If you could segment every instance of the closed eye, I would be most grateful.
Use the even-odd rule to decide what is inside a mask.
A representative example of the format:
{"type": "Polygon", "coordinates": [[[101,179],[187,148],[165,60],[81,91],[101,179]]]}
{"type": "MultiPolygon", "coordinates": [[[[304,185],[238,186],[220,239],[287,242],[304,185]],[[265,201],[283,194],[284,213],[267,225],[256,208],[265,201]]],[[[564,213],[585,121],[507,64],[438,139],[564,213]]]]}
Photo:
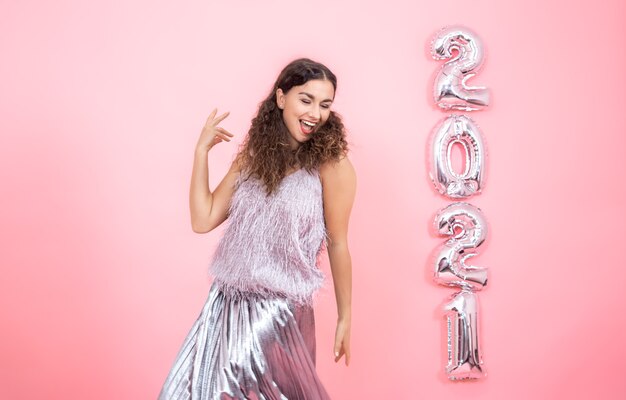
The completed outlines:
{"type": "MultiPolygon", "coordinates": [[[[302,103],[307,104],[311,104],[311,101],[308,99],[302,98],[304,99],[300,99],[302,103]]],[[[321,103],[321,107],[325,109],[329,109],[330,108],[330,104],[326,103],[322,104],[321,103]]]]}

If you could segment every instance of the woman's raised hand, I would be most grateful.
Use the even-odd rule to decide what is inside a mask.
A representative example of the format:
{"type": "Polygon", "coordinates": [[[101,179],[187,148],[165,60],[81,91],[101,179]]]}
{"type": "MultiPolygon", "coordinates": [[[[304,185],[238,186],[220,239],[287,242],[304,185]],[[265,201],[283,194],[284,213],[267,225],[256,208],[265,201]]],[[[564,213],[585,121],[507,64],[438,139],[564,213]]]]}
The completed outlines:
{"type": "Polygon", "coordinates": [[[211,149],[214,145],[223,141],[230,141],[230,138],[234,135],[223,128],[217,125],[228,116],[230,112],[227,112],[215,118],[218,109],[214,109],[208,117],[197,144],[197,148],[199,148],[207,151],[211,149]]]}

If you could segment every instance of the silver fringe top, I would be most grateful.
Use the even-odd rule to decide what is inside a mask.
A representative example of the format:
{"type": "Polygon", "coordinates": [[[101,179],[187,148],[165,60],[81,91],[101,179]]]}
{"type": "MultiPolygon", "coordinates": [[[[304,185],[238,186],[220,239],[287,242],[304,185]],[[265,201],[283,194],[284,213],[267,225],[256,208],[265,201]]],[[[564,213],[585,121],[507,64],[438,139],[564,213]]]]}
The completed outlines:
{"type": "Polygon", "coordinates": [[[260,296],[277,295],[290,299],[299,304],[312,304],[315,292],[323,285],[324,275],[318,267],[319,256],[327,243],[327,234],[324,222],[322,188],[318,169],[310,173],[303,168],[283,178],[274,192],[267,197],[264,184],[258,179],[252,177],[245,179],[243,172],[237,180],[230,204],[227,226],[214,254],[210,267],[210,273],[224,292],[231,295],[255,294],[260,296]]]}

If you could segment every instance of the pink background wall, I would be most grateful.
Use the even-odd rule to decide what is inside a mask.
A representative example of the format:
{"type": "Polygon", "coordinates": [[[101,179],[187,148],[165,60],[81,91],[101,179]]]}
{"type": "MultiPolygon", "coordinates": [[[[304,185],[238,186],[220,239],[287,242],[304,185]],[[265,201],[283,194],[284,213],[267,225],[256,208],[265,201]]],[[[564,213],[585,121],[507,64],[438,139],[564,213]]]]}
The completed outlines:
{"type": "Polygon", "coordinates": [[[625,136],[626,7],[624,1],[388,1],[382,2],[340,1],[75,1],[44,2],[4,0],[0,6],[0,84],[1,268],[0,397],[8,399],[155,399],[181,343],[204,303],[210,285],[206,267],[220,232],[200,236],[191,231],[187,198],[194,146],[206,117],[213,107],[232,113],[223,125],[237,136],[234,143],[220,145],[209,155],[212,188],[221,178],[257,107],[282,67],[293,58],[307,56],[325,63],[340,77],[335,107],[346,119],[359,180],[350,233],[354,272],[353,361],[350,367],[331,361],[336,313],[330,278],[316,308],[319,372],[333,398],[340,399],[617,399],[623,397],[625,307],[624,228],[625,136]],[[490,286],[481,295],[483,357],[489,376],[479,383],[450,383],[445,379],[441,303],[453,291],[431,284],[428,257],[440,241],[428,232],[434,211],[451,202],[431,190],[424,155],[430,130],[444,114],[433,107],[429,94],[437,65],[426,53],[427,40],[440,26],[461,22],[478,32],[487,47],[486,64],[474,81],[493,90],[492,108],[471,115],[481,125],[488,147],[488,180],[481,196],[471,199],[488,217],[492,235],[473,263],[490,268],[490,286]]]}

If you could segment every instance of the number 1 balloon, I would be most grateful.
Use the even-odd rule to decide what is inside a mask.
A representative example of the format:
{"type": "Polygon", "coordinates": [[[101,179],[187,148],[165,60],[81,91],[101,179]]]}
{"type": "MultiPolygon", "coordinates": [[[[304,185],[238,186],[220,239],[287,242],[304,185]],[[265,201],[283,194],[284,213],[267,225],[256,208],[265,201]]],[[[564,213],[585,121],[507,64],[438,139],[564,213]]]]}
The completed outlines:
{"type": "Polygon", "coordinates": [[[472,87],[467,85],[467,80],[474,76],[483,63],[484,53],[482,43],[479,37],[468,28],[461,26],[448,26],[437,32],[431,42],[431,56],[437,60],[449,60],[441,68],[434,82],[434,101],[440,108],[447,109],[469,111],[484,109],[489,103],[490,91],[484,87],[472,87]],[[453,58],[453,50],[459,53],[453,58]]]}
{"type": "Polygon", "coordinates": [[[476,294],[468,290],[463,290],[452,295],[449,302],[444,307],[446,315],[448,338],[448,363],[446,367],[446,372],[450,380],[456,380],[477,379],[486,376],[483,365],[478,329],[478,299],[476,294]]]}

